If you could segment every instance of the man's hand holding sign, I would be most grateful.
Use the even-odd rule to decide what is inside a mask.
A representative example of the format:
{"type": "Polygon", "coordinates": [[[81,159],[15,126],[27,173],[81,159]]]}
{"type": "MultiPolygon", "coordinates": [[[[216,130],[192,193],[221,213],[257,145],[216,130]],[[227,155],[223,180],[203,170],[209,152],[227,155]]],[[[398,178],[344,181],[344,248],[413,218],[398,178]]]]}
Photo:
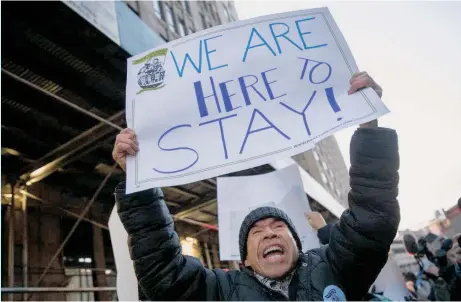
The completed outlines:
{"type": "Polygon", "coordinates": [[[122,182],[115,190],[117,211],[130,239],[129,247],[140,287],[149,300],[217,300],[224,301],[247,300],[318,300],[333,301],[362,299],[386,263],[390,246],[396,234],[400,218],[397,196],[399,160],[396,131],[377,127],[375,119],[388,111],[380,99],[383,90],[365,73],[358,73],[352,56],[342,36],[327,9],[316,9],[248,20],[208,30],[167,44],[165,48],[152,51],[128,60],[127,117],[129,129],[125,129],[117,137],[112,156],[127,173],[127,182],[122,182]],[[362,124],[351,139],[351,155],[349,207],[332,227],[328,245],[303,252],[300,237],[290,217],[278,208],[268,206],[255,208],[243,219],[238,236],[239,253],[245,269],[241,271],[210,270],[203,267],[198,258],[182,255],[180,242],[160,187],[195,181],[266,163],[278,158],[288,157],[312,148],[316,142],[351,124],[362,124]]]}

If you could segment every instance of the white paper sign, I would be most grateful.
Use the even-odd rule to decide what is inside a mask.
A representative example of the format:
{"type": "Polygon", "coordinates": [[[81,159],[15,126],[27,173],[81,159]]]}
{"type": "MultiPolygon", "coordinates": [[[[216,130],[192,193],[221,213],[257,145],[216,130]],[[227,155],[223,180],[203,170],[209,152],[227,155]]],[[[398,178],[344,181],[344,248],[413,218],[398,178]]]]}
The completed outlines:
{"type": "Polygon", "coordinates": [[[216,27],[179,39],[129,59],[127,75],[126,108],[128,126],[136,131],[141,150],[135,158],[129,158],[127,165],[127,193],[151,188],[184,184],[253,167],[298,154],[312,148],[316,142],[343,128],[374,119],[389,111],[371,88],[348,96],[349,81],[353,73],[358,71],[355,61],[344,39],[327,8],[321,8],[267,16],[216,27]]]}
{"type": "Polygon", "coordinates": [[[238,242],[240,226],[247,214],[254,209],[263,206],[271,206],[279,208],[285,212],[293,222],[300,238],[304,252],[320,246],[316,231],[311,228],[304,214],[310,211],[310,207],[302,183],[297,165],[293,165],[286,168],[270,173],[254,176],[232,177],[221,177],[217,179],[217,194],[219,225],[219,235],[220,259],[225,261],[240,260],[239,244],[238,242]]]}
{"type": "Polygon", "coordinates": [[[117,293],[119,301],[139,301],[138,284],[128,246],[128,235],[118,215],[116,207],[115,206],[109,219],[108,225],[110,233],[112,246],[117,272],[117,293]]]}

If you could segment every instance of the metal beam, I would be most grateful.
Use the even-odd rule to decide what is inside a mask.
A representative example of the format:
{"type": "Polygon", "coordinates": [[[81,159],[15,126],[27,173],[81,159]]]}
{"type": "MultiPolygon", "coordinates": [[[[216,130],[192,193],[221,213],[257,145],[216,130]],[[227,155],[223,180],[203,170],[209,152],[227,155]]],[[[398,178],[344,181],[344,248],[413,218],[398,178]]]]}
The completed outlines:
{"type": "Polygon", "coordinates": [[[187,223],[203,227],[210,230],[217,231],[218,231],[218,227],[215,225],[213,225],[201,222],[187,218],[180,218],[173,216],[174,219],[177,220],[183,221],[187,223]]]}
{"type": "Polygon", "coordinates": [[[20,179],[27,180],[26,184],[30,185],[37,182],[42,180],[56,171],[61,168],[73,162],[83,156],[99,148],[114,138],[110,137],[98,143],[96,141],[113,131],[112,129],[106,129],[106,130],[96,135],[89,140],[83,142],[79,145],[72,149],[68,152],[39,168],[31,172],[23,174],[20,179]],[[74,154],[80,151],[85,148],[87,149],[77,154],[74,154]],[[74,157],[70,156],[74,155],[74,157]],[[93,145],[90,147],[88,146],[93,145]]]}
{"type": "Polygon", "coordinates": [[[1,293],[62,293],[85,292],[114,292],[117,290],[116,287],[89,287],[81,288],[59,287],[3,287],[1,289],[1,293]]]}
{"type": "Polygon", "coordinates": [[[183,188],[175,187],[166,187],[163,189],[169,190],[182,195],[186,196],[190,198],[197,199],[201,199],[202,197],[195,193],[189,190],[183,188]]]}
{"type": "MultiPolygon", "coordinates": [[[[22,229],[23,234],[22,243],[23,243],[22,254],[22,274],[23,279],[22,284],[24,287],[28,287],[28,277],[29,279],[28,270],[28,260],[29,256],[28,237],[28,212],[27,205],[28,201],[25,197],[22,206],[23,220],[22,218],[23,226],[22,224],[23,230],[22,229]]],[[[23,293],[23,301],[27,301],[28,297],[27,293],[23,293]]]]}
{"type": "MultiPolygon", "coordinates": [[[[67,148],[73,149],[73,145],[80,145],[87,140],[87,137],[102,129],[106,125],[101,122],[93,127],[81,133],[73,138],[67,142],[61,145],[55,149],[49,152],[40,158],[36,160],[36,163],[43,163],[49,159],[50,157],[67,148]]],[[[121,110],[107,119],[110,121],[114,121],[124,117],[125,110],[121,110]]]]}
{"type": "MultiPolygon", "coordinates": [[[[47,201],[35,195],[24,190],[21,190],[21,194],[22,193],[28,197],[38,201],[43,205],[47,206],[51,206],[54,208],[56,208],[70,216],[74,217],[75,218],[80,218],[80,215],[76,213],[59,206],[52,205],[47,201]]],[[[92,220],[85,217],[82,217],[81,219],[96,226],[106,230],[110,230],[107,226],[92,220]]]]}
{"type": "Polygon", "coordinates": [[[210,181],[204,180],[199,183],[201,184],[205,187],[211,190],[216,190],[216,185],[209,182],[210,181]]]}
{"type": "Polygon", "coordinates": [[[42,88],[10,72],[3,68],[2,67],[1,71],[16,80],[47,95],[72,108],[97,120],[106,124],[118,130],[122,130],[123,128],[115,124],[110,121],[99,116],[85,109],[80,107],[77,105],[42,88]]]}
{"type": "MultiPolygon", "coordinates": [[[[15,255],[15,191],[15,185],[10,183],[12,196],[11,199],[11,204],[8,211],[9,215],[8,222],[9,226],[8,243],[8,284],[10,287],[14,287],[15,275],[14,271],[15,255]]],[[[8,300],[13,301],[14,297],[10,295],[8,300]]]]}
{"type": "Polygon", "coordinates": [[[39,286],[41,282],[50,268],[53,262],[63,249],[65,245],[73,234],[80,222],[83,218],[88,212],[98,196],[100,192],[107,182],[115,169],[117,165],[118,164],[114,164],[110,173],[108,173],[102,182],[85,208],[80,215],[79,219],[77,220],[65,239],[64,240],[50,261],[44,271],[39,278],[35,286],[39,286]]]}
{"type": "Polygon", "coordinates": [[[180,204],[172,202],[165,200],[165,203],[169,206],[175,207],[179,207],[180,205],[180,204]]]}
{"type": "Polygon", "coordinates": [[[207,215],[209,215],[213,217],[217,217],[217,214],[213,213],[209,211],[204,210],[200,210],[198,211],[207,215]]]}
{"type": "Polygon", "coordinates": [[[215,197],[214,199],[209,200],[198,203],[194,203],[190,205],[185,207],[180,211],[176,213],[175,212],[175,217],[182,218],[183,218],[192,213],[200,210],[209,206],[217,201],[215,197]]]}

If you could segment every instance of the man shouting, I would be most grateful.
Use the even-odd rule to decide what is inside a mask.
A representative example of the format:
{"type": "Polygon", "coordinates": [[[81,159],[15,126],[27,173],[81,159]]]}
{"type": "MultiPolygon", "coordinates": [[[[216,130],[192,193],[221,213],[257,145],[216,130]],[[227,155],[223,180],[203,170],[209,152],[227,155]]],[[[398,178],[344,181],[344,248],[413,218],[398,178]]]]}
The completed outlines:
{"type": "MultiPolygon", "coordinates": [[[[130,237],[129,243],[138,281],[145,295],[151,300],[304,300],[361,300],[387,261],[390,246],[396,234],[400,219],[399,206],[396,198],[398,194],[398,174],[399,162],[397,136],[394,130],[378,128],[376,120],[360,126],[352,138],[350,148],[351,165],[350,176],[349,209],[343,213],[338,223],[333,226],[328,245],[303,253],[296,229],[289,217],[279,209],[268,207],[258,208],[249,213],[241,225],[239,239],[241,259],[245,267],[243,271],[210,270],[203,267],[197,258],[182,255],[180,242],[161,190],[157,188],[126,195],[124,182],[120,184],[115,191],[116,202],[121,220],[130,237]]],[[[117,136],[113,153],[114,158],[124,170],[127,156],[135,155],[138,149],[135,133],[129,129],[125,129],[117,136]]],[[[349,94],[370,86],[381,96],[382,90],[365,72],[353,75],[349,94]]]]}

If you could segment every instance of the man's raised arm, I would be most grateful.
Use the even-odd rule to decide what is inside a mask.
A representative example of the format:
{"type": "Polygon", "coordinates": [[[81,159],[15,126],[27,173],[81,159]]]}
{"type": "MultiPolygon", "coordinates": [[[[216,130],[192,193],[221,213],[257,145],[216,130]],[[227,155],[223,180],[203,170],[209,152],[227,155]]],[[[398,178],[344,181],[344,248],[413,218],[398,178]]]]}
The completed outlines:
{"type": "MultiPolygon", "coordinates": [[[[387,260],[390,246],[396,235],[400,219],[400,211],[397,199],[399,178],[398,173],[399,166],[398,143],[397,135],[394,130],[376,127],[378,122],[374,121],[361,126],[352,137],[350,147],[350,157],[351,161],[350,174],[350,181],[351,189],[348,196],[349,209],[344,212],[338,223],[333,226],[327,253],[327,257],[339,282],[345,293],[348,300],[361,300],[377,277],[387,260]]],[[[359,86],[373,87],[374,82],[367,74],[359,86]]],[[[353,90],[357,90],[352,82],[353,90]]]]}
{"type": "Polygon", "coordinates": [[[398,190],[398,174],[399,160],[397,148],[397,136],[394,130],[379,128],[373,129],[359,129],[354,135],[351,142],[351,158],[350,179],[351,189],[349,193],[349,210],[345,211],[341,217],[339,222],[333,226],[327,252],[327,256],[349,300],[361,300],[386,263],[390,246],[396,235],[400,219],[400,212],[397,200],[398,190]]]}
{"type": "MultiPolygon", "coordinates": [[[[136,274],[139,284],[147,298],[151,300],[218,300],[215,272],[204,268],[197,258],[182,255],[180,240],[174,229],[174,223],[164,200],[162,191],[158,188],[143,191],[127,195],[125,193],[125,183],[121,182],[115,191],[116,204],[120,218],[129,236],[129,244],[132,261],[133,260],[136,274]]],[[[124,170],[127,154],[133,154],[138,151],[135,135],[131,130],[125,129],[118,135],[114,149],[113,156],[124,170]]]]}

